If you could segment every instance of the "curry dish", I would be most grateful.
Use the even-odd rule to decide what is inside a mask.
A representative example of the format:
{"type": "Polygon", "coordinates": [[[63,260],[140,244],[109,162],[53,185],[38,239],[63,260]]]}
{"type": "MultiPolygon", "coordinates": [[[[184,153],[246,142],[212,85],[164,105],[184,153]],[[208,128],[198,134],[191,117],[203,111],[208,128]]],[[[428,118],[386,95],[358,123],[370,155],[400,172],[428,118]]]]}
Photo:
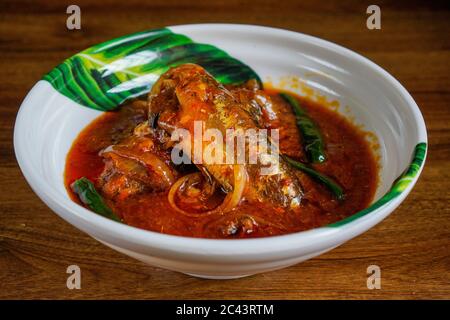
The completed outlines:
{"type": "MultiPolygon", "coordinates": [[[[209,238],[243,238],[279,235],[310,229],[338,221],[368,207],[374,195],[378,176],[375,158],[363,131],[335,111],[309,99],[274,89],[265,89],[255,80],[239,85],[225,86],[219,83],[199,65],[185,64],[171,69],[161,76],[146,97],[121,106],[117,111],[104,113],[85,128],[76,139],[67,157],[65,173],[66,186],[73,200],[100,214],[135,227],[175,235],[209,238]],[[258,154],[255,164],[247,159],[240,163],[197,161],[195,153],[179,149],[172,136],[180,129],[193,135],[189,137],[192,146],[195,142],[195,124],[198,120],[202,123],[201,132],[211,128],[224,135],[229,129],[242,130],[278,129],[278,142],[271,136],[258,137],[268,148],[278,146],[277,171],[264,175],[261,169],[267,165],[258,154]],[[176,163],[173,159],[174,150],[177,155],[192,162],[176,163]]],[[[205,150],[213,142],[205,142],[199,145],[205,150]]],[[[246,142],[244,152],[252,153],[246,142]]]]}

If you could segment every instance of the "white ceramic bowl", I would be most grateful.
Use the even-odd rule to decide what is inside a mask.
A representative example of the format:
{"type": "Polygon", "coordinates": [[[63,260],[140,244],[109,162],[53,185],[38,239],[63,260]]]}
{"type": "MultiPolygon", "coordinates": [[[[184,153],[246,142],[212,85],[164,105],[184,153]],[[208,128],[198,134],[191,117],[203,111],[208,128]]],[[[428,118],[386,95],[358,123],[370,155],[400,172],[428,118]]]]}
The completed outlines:
{"type": "Polygon", "coordinates": [[[39,81],[28,94],[21,106],[17,117],[14,134],[14,145],[17,159],[26,179],[36,193],[54,212],[67,221],[113,249],[152,265],[201,277],[226,279],[244,276],[290,266],[332,249],[373,227],[387,216],[405,199],[417,180],[422,169],[426,151],[427,136],[423,118],[417,105],[402,85],[384,70],[365,58],[349,50],[332,43],[299,33],[257,26],[221,24],[170,26],[171,31],[184,34],[196,41],[215,45],[252,67],[261,77],[263,81],[270,81],[275,85],[286,85],[285,76],[293,76],[300,79],[300,85],[294,85],[291,89],[305,95],[305,88],[312,88],[317,94],[340,103],[340,111],[350,116],[367,130],[373,132],[378,137],[380,161],[380,183],[377,190],[374,204],[370,208],[339,223],[307,231],[287,235],[256,239],[228,240],[199,239],[167,235],[139,229],[109,220],[90,211],[71,201],[64,187],[63,174],[66,155],[77,134],[101,112],[81,106],[58,92],[47,81],[39,81]],[[422,143],[415,162],[395,190],[389,193],[392,183],[410,166],[415,148],[418,143],[422,143]]]}

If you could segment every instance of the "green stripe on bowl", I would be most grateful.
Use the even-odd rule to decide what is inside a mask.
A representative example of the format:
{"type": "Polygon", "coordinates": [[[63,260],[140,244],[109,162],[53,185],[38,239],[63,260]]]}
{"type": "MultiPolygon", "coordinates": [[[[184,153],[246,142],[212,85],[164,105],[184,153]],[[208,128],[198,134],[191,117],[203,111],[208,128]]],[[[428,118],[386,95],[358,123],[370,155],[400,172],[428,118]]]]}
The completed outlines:
{"type": "Polygon", "coordinates": [[[177,34],[166,28],[162,28],[128,35],[93,46],[73,56],[66,60],[43,77],[47,81],[59,92],[74,101],[86,107],[104,111],[112,110],[127,101],[146,94],[160,75],[172,67],[186,63],[195,63],[202,66],[223,84],[236,84],[255,79],[261,84],[259,76],[249,66],[234,58],[224,51],[214,46],[195,42],[185,35],[177,34]]]}
{"type": "Polygon", "coordinates": [[[418,173],[424,161],[426,153],[427,146],[428,145],[424,142],[417,144],[414,151],[412,160],[410,164],[403,174],[395,180],[390,189],[386,194],[367,208],[351,216],[337,222],[328,225],[325,227],[338,227],[344,225],[370,213],[379,208],[393,199],[399,196],[410,184],[414,178],[418,173]]]}

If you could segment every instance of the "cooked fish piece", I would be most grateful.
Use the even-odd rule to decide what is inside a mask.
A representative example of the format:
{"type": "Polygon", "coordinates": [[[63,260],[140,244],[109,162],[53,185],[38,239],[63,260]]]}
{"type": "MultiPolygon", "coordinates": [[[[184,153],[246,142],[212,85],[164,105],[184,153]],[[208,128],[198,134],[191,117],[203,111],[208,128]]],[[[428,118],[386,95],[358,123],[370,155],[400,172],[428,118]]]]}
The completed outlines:
{"type": "MultiPolygon", "coordinates": [[[[163,143],[168,143],[168,138],[173,131],[178,128],[186,129],[194,136],[195,121],[203,121],[205,129],[218,129],[225,138],[228,129],[240,130],[246,132],[263,128],[247,110],[245,105],[201,67],[193,64],[185,64],[171,69],[161,76],[152,89],[149,95],[149,117],[156,137],[163,143]]],[[[268,146],[265,151],[257,155],[257,163],[250,163],[249,159],[254,155],[255,150],[250,150],[248,142],[245,146],[246,162],[239,167],[241,174],[243,169],[246,177],[244,195],[248,200],[269,201],[280,208],[291,208],[299,206],[302,196],[302,190],[299,180],[287,163],[276,155],[270,155],[269,149],[276,146],[270,137],[257,136],[259,144],[268,146]],[[277,170],[270,174],[263,174],[261,169],[267,165],[267,156],[273,165],[274,156],[276,159],[277,170]]],[[[208,172],[222,187],[225,191],[229,192],[235,188],[236,174],[236,165],[224,163],[196,163],[195,153],[193,149],[190,157],[198,167],[208,172]]],[[[203,148],[207,148],[209,144],[203,142],[203,148]]],[[[223,145],[223,154],[226,154],[225,145],[223,145]]],[[[238,151],[234,150],[236,156],[238,151]]]]}
{"type": "Polygon", "coordinates": [[[172,165],[170,159],[170,153],[158,147],[151,138],[146,133],[145,124],[137,126],[133,135],[123,140],[119,143],[108,147],[99,153],[104,159],[105,167],[99,178],[99,185],[103,194],[109,199],[113,200],[118,199],[122,200],[133,194],[140,193],[146,191],[158,192],[168,190],[178,176],[176,169],[172,165]]]}
{"type": "Polygon", "coordinates": [[[302,146],[301,135],[298,129],[293,112],[289,104],[277,94],[273,95],[267,93],[260,89],[252,80],[243,85],[230,87],[231,92],[246,111],[250,114],[260,127],[271,129],[279,129],[279,147],[281,153],[293,158],[306,160],[302,146]]]}

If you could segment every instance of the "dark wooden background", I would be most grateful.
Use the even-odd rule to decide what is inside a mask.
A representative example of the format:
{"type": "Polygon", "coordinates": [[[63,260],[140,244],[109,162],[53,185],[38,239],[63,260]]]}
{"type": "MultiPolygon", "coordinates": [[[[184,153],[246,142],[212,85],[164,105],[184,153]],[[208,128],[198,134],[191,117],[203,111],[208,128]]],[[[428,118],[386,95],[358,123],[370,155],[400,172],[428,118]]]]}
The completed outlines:
{"type": "Polygon", "coordinates": [[[382,11],[382,30],[371,31],[366,28],[366,8],[371,3],[363,1],[225,1],[198,0],[185,2],[168,0],[76,1],[82,11],[82,30],[69,32],[66,28],[66,8],[72,2],[60,1],[28,1],[2,0],[0,4],[0,220],[0,298],[129,298],[246,299],[387,298],[450,298],[450,10],[444,2],[409,1],[401,2],[376,1],[382,11]],[[58,217],[37,198],[23,178],[15,159],[12,140],[14,121],[22,99],[41,76],[67,57],[91,45],[128,33],[169,25],[201,22],[228,22],[267,25],[303,32],[335,42],[358,52],[371,59],[396,77],[410,92],[422,110],[428,129],[430,147],[426,167],[417,185],[405,202],[387,219],[366,233],[329,253],[290,268],[237,280],[225,281],[201,280],[177,273],[148,266],[109,249],[76,229],[58,217]],[[372,264],[380,265],[382,274],[382,290],[368,290],[366,286],[366,267],[372,264]],[[82,272],[82,290],[66,289],[66,267],[72,264],[80,265],[82,272]]]}

